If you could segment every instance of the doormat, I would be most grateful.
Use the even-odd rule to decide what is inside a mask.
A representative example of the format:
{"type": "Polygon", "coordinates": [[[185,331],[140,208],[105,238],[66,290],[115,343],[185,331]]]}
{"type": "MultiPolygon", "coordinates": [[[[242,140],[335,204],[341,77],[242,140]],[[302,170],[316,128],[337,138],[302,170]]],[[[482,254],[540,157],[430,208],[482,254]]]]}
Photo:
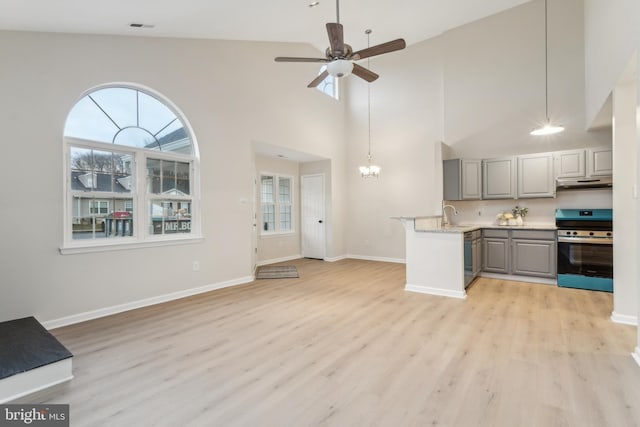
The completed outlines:
{"type": "Polygon", "coordinates": [[[256,279],[270,279],[293,278],[298,278],[299,276],[296,266],[262,266],[258,268],[256,275],[256,279]]]}

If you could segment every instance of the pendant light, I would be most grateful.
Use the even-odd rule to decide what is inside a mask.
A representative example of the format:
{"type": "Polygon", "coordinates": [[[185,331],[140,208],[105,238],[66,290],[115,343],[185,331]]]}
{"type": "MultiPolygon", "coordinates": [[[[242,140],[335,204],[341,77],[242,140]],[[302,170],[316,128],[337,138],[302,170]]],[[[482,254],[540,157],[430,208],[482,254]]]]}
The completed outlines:
{"type": "MultiPolygon", "coordinates": [[[[367,84],[367,93],[368,115],[368,146],[367,165],[358,167],[362,178],[378,178],[381,169],[378,165],[372,164],[371,146],[371,111],[370,88],[371,83],[369,81],[367,84]]],[[[364,32],[367,34],[367,47],[371,46],[370,45],[370,35],[372,30],[368,29],[364,32]]],[[[370,69],[370,58],[367,58],[367,68],[370,69]]]]}
{"type": "Polygon", "coordinates": [[[560,125],[551,123],[548,110],[548,66],[548,17],[547,4],[548,0],[544,0],[545,26],[545,114],[546,122],[540,127],[535,129],[530,132],[531,135],[540,136],[555,134],[564,131],[564,127],[560,125]]]}

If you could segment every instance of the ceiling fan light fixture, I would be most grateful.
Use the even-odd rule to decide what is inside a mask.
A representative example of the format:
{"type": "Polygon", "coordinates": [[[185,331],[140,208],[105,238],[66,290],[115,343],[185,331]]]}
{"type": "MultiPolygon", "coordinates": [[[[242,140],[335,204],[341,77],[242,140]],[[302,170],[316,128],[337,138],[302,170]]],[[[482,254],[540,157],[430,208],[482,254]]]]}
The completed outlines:
{"type": "Polygon", "coordinates": [[[342,59],[337,59],[327,64],[327,70],[330,75],[338,78],[350,75],[353,69],[353,62],[348,60],[342,59]]]}

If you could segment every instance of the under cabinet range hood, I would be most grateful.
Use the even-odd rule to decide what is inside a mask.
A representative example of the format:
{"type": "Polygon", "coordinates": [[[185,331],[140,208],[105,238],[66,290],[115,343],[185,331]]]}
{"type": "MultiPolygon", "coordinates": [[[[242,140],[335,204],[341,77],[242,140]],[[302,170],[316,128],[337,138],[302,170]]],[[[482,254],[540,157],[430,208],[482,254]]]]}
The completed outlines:
{"type": "Polygon", "coordinates": [[[580,178],[558,178],[556,181],[556,189],[559,190],[578,189],[589,188],[609,188],[613,187],[612,176],[606,177],[580,178]]]}

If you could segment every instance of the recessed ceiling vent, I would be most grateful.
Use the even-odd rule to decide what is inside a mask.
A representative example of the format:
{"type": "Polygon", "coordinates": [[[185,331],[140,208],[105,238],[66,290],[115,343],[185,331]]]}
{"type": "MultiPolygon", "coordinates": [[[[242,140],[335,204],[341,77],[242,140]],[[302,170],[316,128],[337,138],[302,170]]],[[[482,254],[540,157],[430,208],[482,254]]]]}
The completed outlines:
{"type": "Polygon", "coordinates": [[[133,28],[153,28],[156,26],[152,24],[134,23],[130,23],[129,26],[133,28]]]}

